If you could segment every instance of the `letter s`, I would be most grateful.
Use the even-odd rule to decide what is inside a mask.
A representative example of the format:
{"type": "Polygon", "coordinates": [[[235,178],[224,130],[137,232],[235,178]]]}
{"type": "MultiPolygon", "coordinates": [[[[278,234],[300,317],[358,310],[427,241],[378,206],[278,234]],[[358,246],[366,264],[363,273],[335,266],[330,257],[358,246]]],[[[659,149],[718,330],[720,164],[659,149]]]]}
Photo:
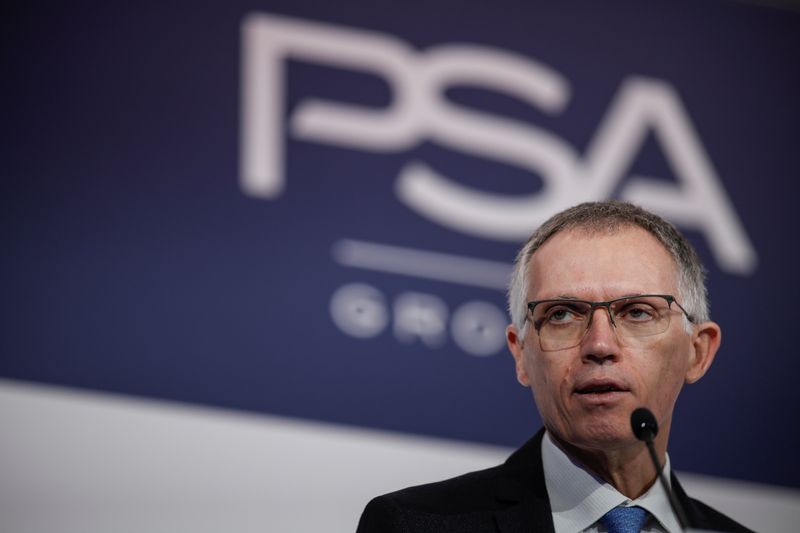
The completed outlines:
{"type": "Polygon", "coordinates": [[[574,203],[580,195],[580,188],[573,175],[577,156],[573,149],[554,135],[522,123],[453,105],[445,97],[445,90],[455,85],[469,85],[488,88],[515,96],[549,113],[561,112],[569,99],[569,85],[565,79],[547,67],[522,56],[493,48],[464,45],[445,45],[433,48],[424,55],[420,68],[420,81],[427,85],[424,118],[430,138],[475,154],[514,164],[534,172],[544,180],[544,190],[524,197],[488,193],[464,186],[434,172],[430,167],[419,162],[411,162],[402,170],[395,188],[401,201],[424,216],[452,229],[487,238],[506,240],[517,240],[527,237],[530,231],[553,213],[574,203]]]}

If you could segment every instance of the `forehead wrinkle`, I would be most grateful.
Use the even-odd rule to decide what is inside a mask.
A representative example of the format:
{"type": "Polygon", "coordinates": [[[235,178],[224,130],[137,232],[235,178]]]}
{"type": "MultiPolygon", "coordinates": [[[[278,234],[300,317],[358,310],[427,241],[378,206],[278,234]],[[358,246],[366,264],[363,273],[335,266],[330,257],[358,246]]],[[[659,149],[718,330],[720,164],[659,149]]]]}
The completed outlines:
{"type": "Polygon", "coordinates": [[[588,300],[585,298],[580,297],[569,294],[562,294],[549,298],[545,298],[541,300],[574,300],[590,302],[594,303],[601,302],[612,301],[625,298],[633,298],[644,295],[649,294],[654,294],[647,292],[633,292],[625,294],[612,297],[607,300],[588,300]]]}
{"type": "Polygon", "coordinates": [[[599,289],[596,287],[580,287],[573,292],[557,294],[552,296],[540,297],[536,300],[578,300],[594,302],[599,301],[608,301],[623,298],[640,296],[646,294],[661,294],[658,292],[640,290],[634,291],[621,291],[615,295],[612,295],[615,291],[606,287],[601,287],[598,292],[604,295],[604,300],[593,300],[590,298],[577,295],[580,294],[593,293],[599,289]]]}

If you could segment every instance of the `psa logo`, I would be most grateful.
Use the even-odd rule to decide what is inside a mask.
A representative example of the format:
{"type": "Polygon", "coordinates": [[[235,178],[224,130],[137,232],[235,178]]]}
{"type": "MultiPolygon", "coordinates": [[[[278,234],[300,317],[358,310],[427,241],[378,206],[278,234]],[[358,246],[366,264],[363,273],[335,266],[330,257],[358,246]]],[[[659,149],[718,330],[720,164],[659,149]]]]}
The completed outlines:
{"type": "Polygon", "coordinates": [[[395,189],[399,200],[422,216],[451,229],[487,239],[520,241],[551,214],[578,202],[606,199],[625,177],[647,134],[652,132],[678,180],[674,183],[633,175],[619,192],[620,196],[652,210],[686,228],[703,233],[720,268],[731,273],[747,274],[756,270],[757,256],[674,87],[662,80],[633,77],[625,78],[583,155],[578,153],[567,141],[533,125],[456,105],[444,96],[448,87],[474,86],[512,95],[546,113],[557,114],[569,104],[570,83],[556,71],[530,58],[497,48],[463,44],[443,44],[420,52],[398,37],[380,33],[265,14],[248,15],[242,26],[242,134],[240,184],[245,194],[269,200],[280,196],[286,185],[283,132],[285,61],[289,59],[369,73],[382,78],[392,90],[392,102],[383,109],[315,99],[303,100],[289,118],[289,134],[298,139],[369,152],[400,152],[428,139],[461,151],[527,169],[541,177],[545,188],[527,196],[507,196],[474,189],[438,173],[421,161],[409,161],[396,178],[395,189]]]}
{"type": "MultiPolygon", "coordinates": [[[[556,71],[532,59],[502,49],[463,44],[444,44],[420,51],[396,37],[380,33],[265,14],[248,15],[242,26],[242,117],[240,185],[247,195],[268,200],[278,198],[287,186],[284,131],[286,71],[287,59],[373,74],[387,83],[393,95],[388,107],[378,108],[318,99],[301,100],[289,117],[289,135],[296,139],[374,153],[404,152],[427,140],[470,154],[526,169],[543,179],[544,188],[528,195],[504,195],[473,188],[438,173],[423,161],[409,160],[395,179],[395,193],[400,202],[425,218],[450,229],[486,239],[520,241],[552,214],[578,202],[606,199],[614,192],[704,236],[719,266],[730,273],[747,274],[756,269],[757,256],[719,180],[676,90],[666,81],[636,77],[625,78],[583,155],[565,140],[534,125],[461,106],[445,98],[450,87],[476,87],[507,94],[555,116],[568,106],[571,84],[556,71]],[[640,176],[628,176],[629,168],[651,132],[676,176],[676,183],[640,176]]],[[[333,292],[330,303],[331,319],[341,332],[351,337],[365,339],[391,332],[398,344],[417,343],[434,350],[451,342],[467,354],[486,357],[503,351],[506,317],[502,308],[489,301],[448,302],[438,295],[411,291],[390,295],[371,285],[357,282],[345,284],[333,292]]],[[[509,264],[344,238],[333,244],[333,259],[341,265],[502,291],[507,283],[509,264]]]]}

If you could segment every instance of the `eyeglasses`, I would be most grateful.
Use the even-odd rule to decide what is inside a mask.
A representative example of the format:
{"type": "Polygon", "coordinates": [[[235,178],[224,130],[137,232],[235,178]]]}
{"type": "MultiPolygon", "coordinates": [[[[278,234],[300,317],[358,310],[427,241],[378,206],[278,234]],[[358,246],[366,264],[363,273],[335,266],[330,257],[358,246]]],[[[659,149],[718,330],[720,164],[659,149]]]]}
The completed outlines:
{"type": "Polygon", "coordinates": [[[669,326],[673,303],[684,313],[690,322],[694,322],[694,318],[670,295],[637,295],[601,302],[596,302],[572,299],[554,299],[528,302],[529,316],[538,334],[540,348],[544,351],[556,351],[579,346],[590,327],[596,308],[605,308],[618,335],[625,337],[647,337],[665,332],[669,326]]]}

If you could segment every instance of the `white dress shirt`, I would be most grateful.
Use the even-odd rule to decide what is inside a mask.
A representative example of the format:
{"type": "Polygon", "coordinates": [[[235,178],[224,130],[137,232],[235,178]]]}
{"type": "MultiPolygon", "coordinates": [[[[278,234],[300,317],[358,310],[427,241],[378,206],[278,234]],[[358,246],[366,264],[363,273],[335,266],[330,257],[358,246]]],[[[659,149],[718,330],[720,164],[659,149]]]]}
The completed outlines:
{"type": "MultiPolygon", "coordinates": [[[[641,531],[645,533],[681,533],[681,528],[671,509],[668,496],[659,482],[654,483],[648,491],[637,499],[632,500],[616,490],[612,485],[595,476],[574,462],[559,448],[553,442],[550,436],[547,432],[542,442],[542,457],[545,480],[553,516],[555,533],[603,533],[608,530],[598,521],[605,513],[617,506],[639,506],[651,513],[641,531]]],[[[672,481],[668,455],[664,471],[668,481],[672,481]]]]}

